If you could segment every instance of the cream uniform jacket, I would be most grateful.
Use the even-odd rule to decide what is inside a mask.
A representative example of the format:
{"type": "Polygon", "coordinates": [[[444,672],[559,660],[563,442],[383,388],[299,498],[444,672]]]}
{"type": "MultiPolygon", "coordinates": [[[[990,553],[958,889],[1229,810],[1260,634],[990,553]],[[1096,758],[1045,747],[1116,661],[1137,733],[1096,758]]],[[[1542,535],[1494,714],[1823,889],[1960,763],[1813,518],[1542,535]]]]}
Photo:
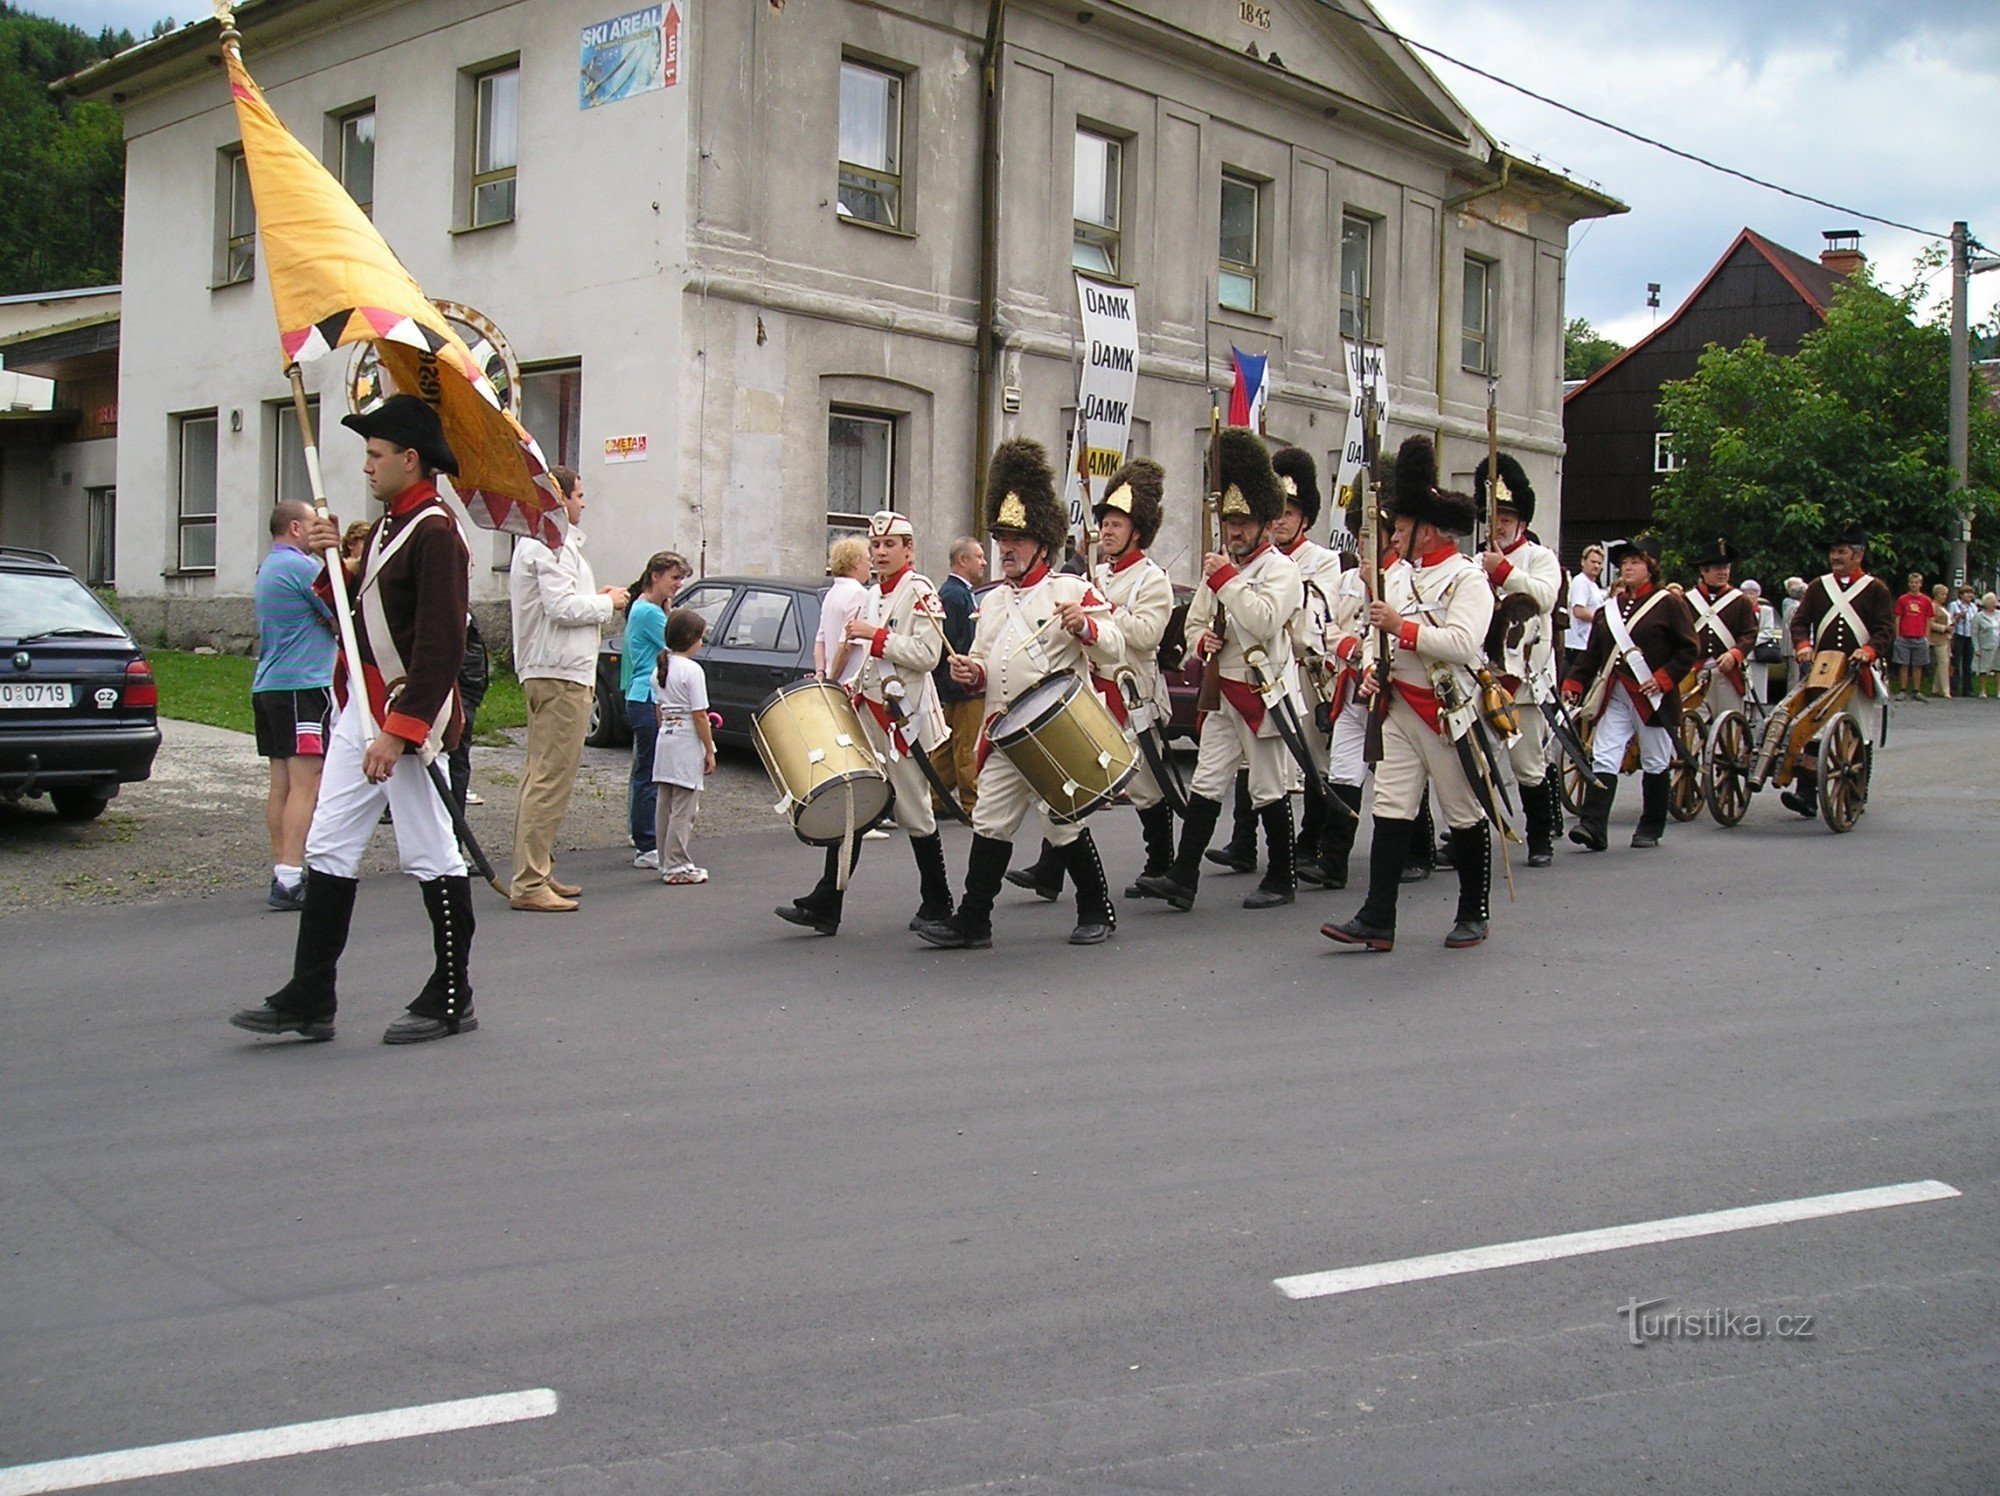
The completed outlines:
{"type": "MultiPolygon", "coordinates": [[[[1429,667],[1436,663],[1450,666],[1467,701],[1474,699],[1471,671],[1484,660],[1484,642],[1496,602],[1481,565],[1453,548],[1412,564],[1401,559],[1388,568],[1384,578],[1385,600],[1405,621],[1401,642],[1391,651],[1391,681],[1427,693],[1434,689],[1429,667]],[[1415,649],[1407,647],[1408,625],[1415,624],[1415,649]]],[[[1364,661],[1373,662],[1378,636],[1371,631],[1363,644],[1364,661]]]]}
{"type": "Polygon", "coordinates": [[[926,754],[950,737],[932,674],[944,652],[943,608],[935,587],[927,577],[908,567],[889,581],[886,594],[882,582],[872,583],[860,615],[878,627],[874,638],[865,645],[866,656],[850,690],[858,697],[886,709],[885,682],[899,679],[904,689],[902,708],[910,724],[907,733],[926,754]]]}
{"type": "Polygon", "coordinates": [[[1530,622],[1519,652],[1493,662],[1505,674],[1515,677],[1539,692],[1533,700],[1548,700],[1548,689],[1553,683],[1551,664],[1554,630],[1550,617],[1563,582],[1563,569],[1553,550],[1523,537],[1502,553],[1505,566],[1493,575],[1492,584],[1499,597],[1522,595],[1532,599],[1540,612],[1537,619],[1530,622]]]}
{"type": "MultiPolygon", "coordinates": [[[[1282,682],[1296,709],[1299,703],[1291,630],[1304,601],[1303,579],[1295,562],[1268,544],[1240,569],[1226,566],[1197,586],[1187,614],[1186,627],[1189,639],[1214,628],[1218,608],[1227,618],[1218,664],[1224,679],[1257,686],[1244,651],[1254,646],[1264,650],[1263,668],[1268,679],[1282,682]],[[1224,577],[1219,588],[1211,584],[1224,577]]],[[[1255,732],[1258,737],[1279,737],[1275,716],[1266,711],[1255,732]]]]}
{"type": "Polygon", "coordinates": [[[1107,602],[1088,579],[1049,571],[1046,566],[1038,566],[1020,585],[1006,582],[989,590],[981,600],[969,656],[984,666],[985,717],[989,721],[1017,697],[1048,675],[1067,670],[1087,680],[1093,667],[1109,672],[1123,660],[1124,638],[1107,602]],[[1094,627],[1094,637],[1086,641],[1068,633],[1054,617],[1061,602],[1078,602],[1094,627]]]}
{"type": "Polygon", "coordinates": [[[1165,569],[1136,549],[1122,565],[1100,562],[1094,570],[1094,581],[1109,604],[1124,641],[1124,665],[1136,675],[1140,700],[1152,702],[1158,722],[1164,727],[1171,709],[1167,687],[1158,665],[1158,649],[1171,619],[1174,603],[1172,583],[1165,569]]]}
{"type": "Polygon", "coordinates": [[[1332,699],[1332,673],[1315,662],[1328,658],[1328,638],[1336,590],[1341,576],[1339,554],[1302,537],[1292,550],[1284,553],[1300,569],[1303,600],[1292,627],[1292,645],[1302,673],[1312,671],[1315,678],[1307,682],[1310,693],[1321,699],[1332,699]]]}

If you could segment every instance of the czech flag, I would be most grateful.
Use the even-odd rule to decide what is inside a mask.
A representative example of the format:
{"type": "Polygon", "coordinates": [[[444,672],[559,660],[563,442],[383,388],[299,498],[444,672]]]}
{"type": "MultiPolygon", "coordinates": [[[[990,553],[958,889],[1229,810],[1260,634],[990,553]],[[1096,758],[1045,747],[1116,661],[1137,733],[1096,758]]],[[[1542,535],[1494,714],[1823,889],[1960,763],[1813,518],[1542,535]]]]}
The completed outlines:
{"type": "Polygon", "coordinates": [[[1268,390],[1266,377],[1267,355],[1246,355],[1232,345],[1231,352],[1234,371],[1234,382],[1230,400],[1228,424],[1260,431],[1268,390]]]}

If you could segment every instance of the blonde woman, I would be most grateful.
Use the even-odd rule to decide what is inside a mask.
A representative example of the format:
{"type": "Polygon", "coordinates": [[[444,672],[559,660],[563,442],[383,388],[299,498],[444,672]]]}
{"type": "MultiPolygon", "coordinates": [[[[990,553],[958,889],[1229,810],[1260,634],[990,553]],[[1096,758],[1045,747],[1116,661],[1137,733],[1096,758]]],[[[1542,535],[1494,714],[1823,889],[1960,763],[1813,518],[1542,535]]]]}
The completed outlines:
{"type": "Polygon", "coordinates": [[[847,624],[866,603],[868,590],[866,583],[871,571],[866,540],[857,535],[845,535],[830,547],[828,569],[834,583],[821,602],[819,630],[814,645],[815,674],[846,686],[859,674],[865,655],[847,647],[845,632],[847,624]]]}
{"type": "Polygon", "coordinates": [[[1953,622],[1950,612],[1950,588],[1943,583],[1932,587],[1933,611],[1927,628],[1933,676],[1930,694],[1936,699],[1951,699],[1951,665],[1953,622]]]}
{"type": "Polygon", "coordinates": [[[2000,597],[1989,590],[1981,600],[1979,610],[1973,617],[1975,695],[1990,699],[2000,696],[2000,597]]]}

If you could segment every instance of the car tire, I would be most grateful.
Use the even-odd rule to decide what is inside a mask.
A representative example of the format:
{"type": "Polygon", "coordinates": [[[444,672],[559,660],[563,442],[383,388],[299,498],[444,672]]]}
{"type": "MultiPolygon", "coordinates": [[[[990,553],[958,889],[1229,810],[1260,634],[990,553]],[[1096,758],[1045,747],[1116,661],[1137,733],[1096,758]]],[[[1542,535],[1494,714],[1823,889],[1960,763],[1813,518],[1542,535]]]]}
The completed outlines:
{"type": "Polygon", "coordinates": [[[590,747],[615,748],[629,744],[629,726],[623,713],[623,701],[608,697],[600,684],[593,691],[585,741],[590,747]]]}
{"type": "Polygon", "coordinates": [[[109,803],[109,799],[88,788],[78,789],[59,789],[50,791],[50,796],[56,815],[65,821],[82,822],[97,818],[109,803]]]}

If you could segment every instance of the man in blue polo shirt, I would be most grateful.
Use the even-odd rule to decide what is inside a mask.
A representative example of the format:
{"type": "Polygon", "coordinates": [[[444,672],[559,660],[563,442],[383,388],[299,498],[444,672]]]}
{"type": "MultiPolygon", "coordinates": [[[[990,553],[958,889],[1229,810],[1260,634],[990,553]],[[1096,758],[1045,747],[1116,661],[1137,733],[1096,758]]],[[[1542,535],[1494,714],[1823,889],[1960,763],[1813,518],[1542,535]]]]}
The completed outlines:
{"type": "Polygon", "coordinates": [[[270,762],[266,815],[273,856],[273,875],[267,902],[271,909],[295,911],[303,907],[304,849],[317,798],[331,720],[331,685],[337,648],[331,611],[313,589],[323,564],[306,549],[305,530],[315,511],[296,499],[277,503],[270,519],[272,546],[256,575],[254,596],[259,638],[258,661],[251,689],[258,753],[270,762]]]}

